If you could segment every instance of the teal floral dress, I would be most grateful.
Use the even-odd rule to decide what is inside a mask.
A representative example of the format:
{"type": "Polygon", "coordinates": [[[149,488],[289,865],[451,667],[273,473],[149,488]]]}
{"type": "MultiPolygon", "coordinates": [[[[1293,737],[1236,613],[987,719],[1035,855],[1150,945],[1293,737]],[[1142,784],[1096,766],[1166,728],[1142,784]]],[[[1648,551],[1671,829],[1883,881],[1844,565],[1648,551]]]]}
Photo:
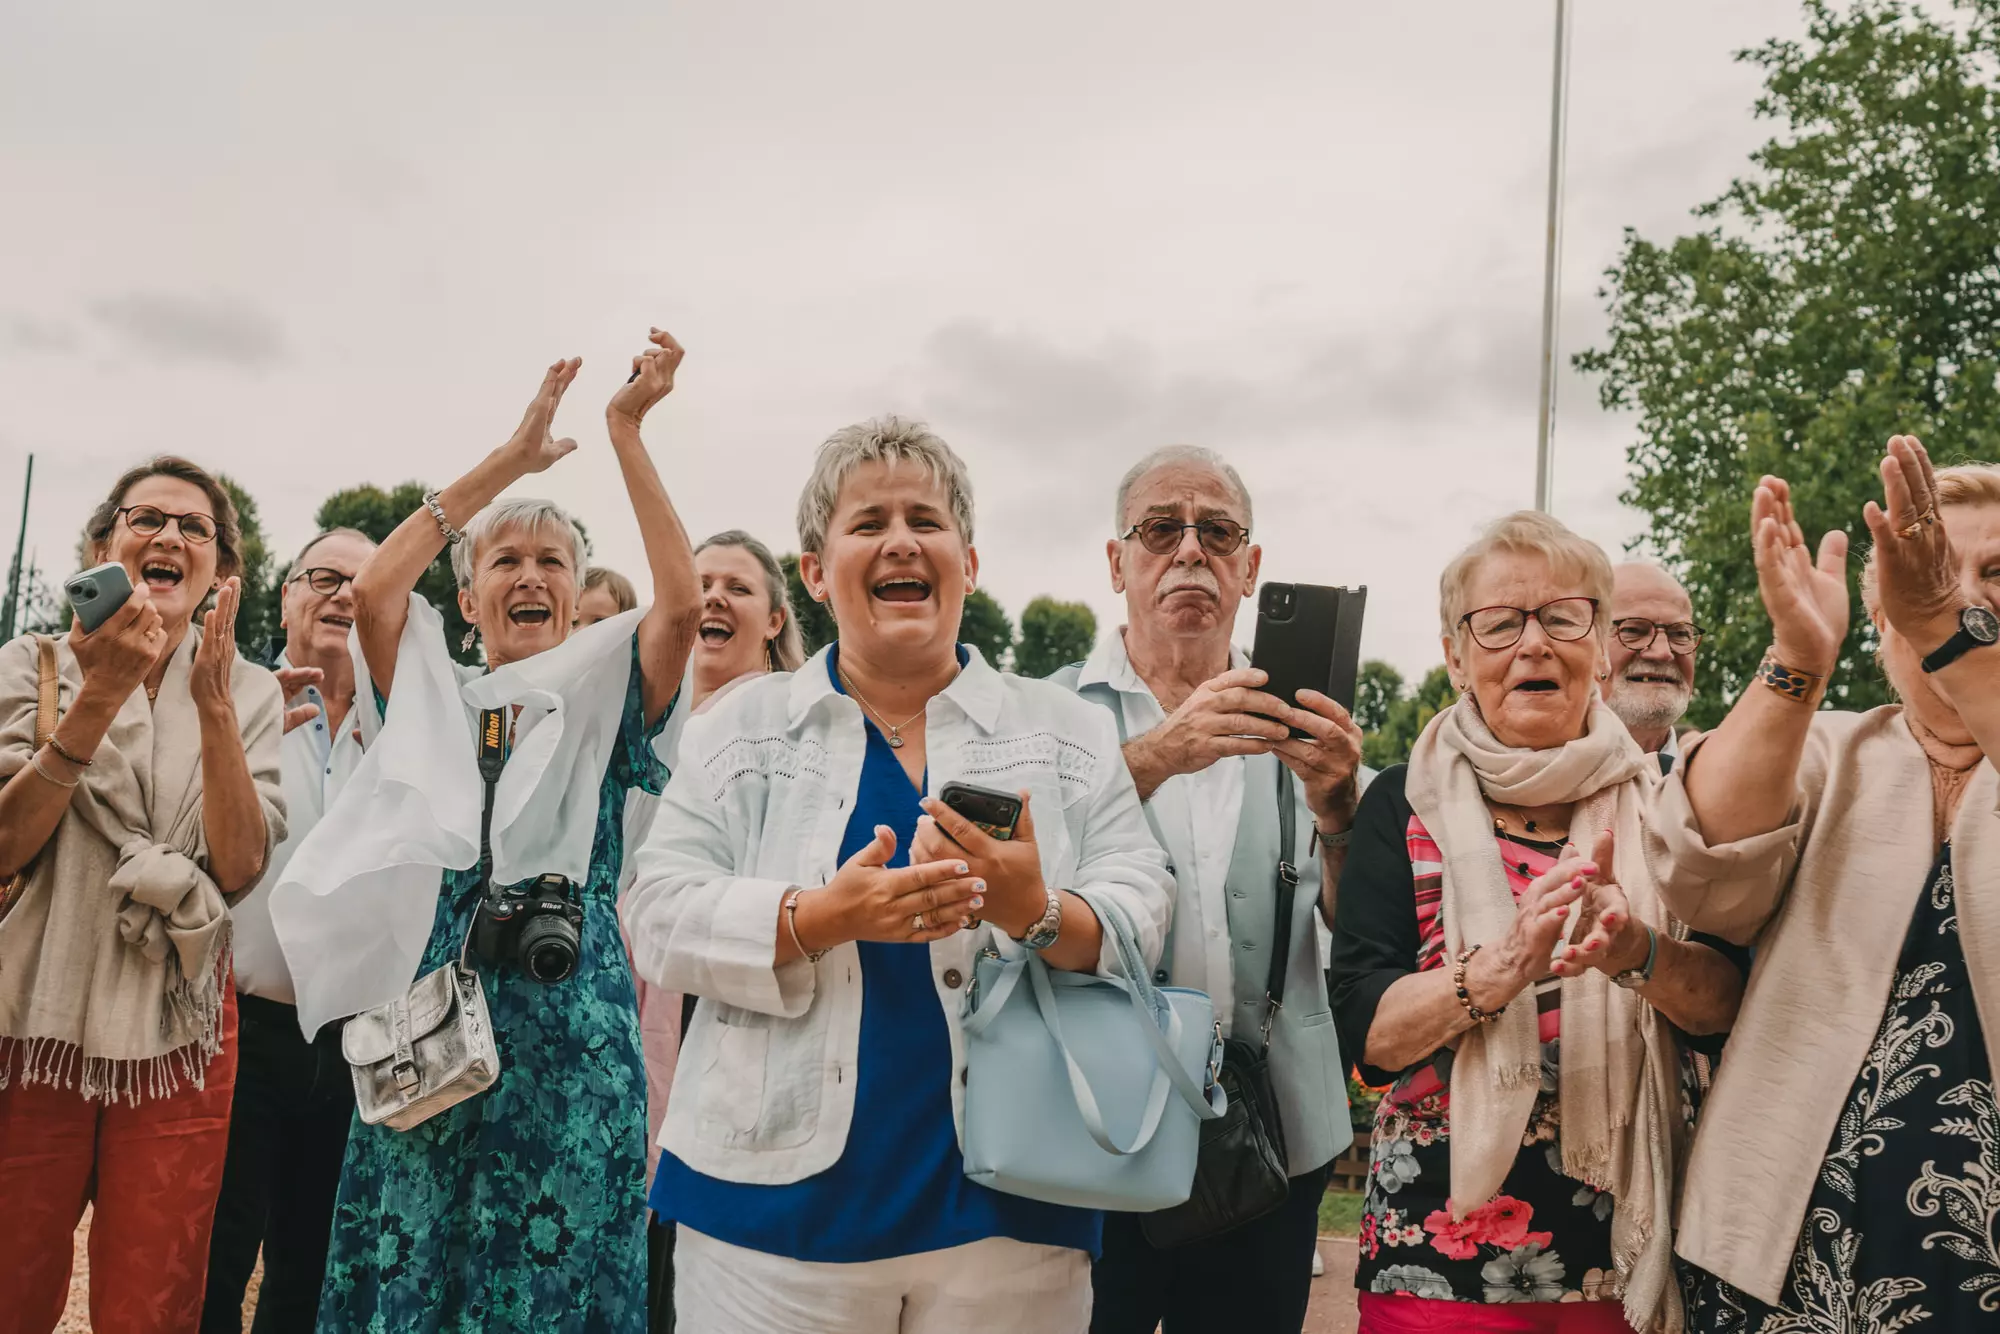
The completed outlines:
{"type": "MultiPolygon", "coordinates": [[[[406,1132],[354,1122],[347,1147],[318,1318],[321,1334],[422,1334],[515,1329],[590,1334],[643,1334],[647,1300],[645,1079],[633,986],[616,915],[626,795],[632,788],[659,795],[667,775],[651,744],[663,724],[645,722],[637,643],[619,734],[599,786],[599,805],[588,879],[581,892],[585,917],[578,970],[563,982],[542,985],[516,970],[479,966],[500,1053],[501,1074],[493,1087],[406,1132]]],[[[456,959],[479,895],[477,868],[446,872],[420,975],[456,959]]]]}

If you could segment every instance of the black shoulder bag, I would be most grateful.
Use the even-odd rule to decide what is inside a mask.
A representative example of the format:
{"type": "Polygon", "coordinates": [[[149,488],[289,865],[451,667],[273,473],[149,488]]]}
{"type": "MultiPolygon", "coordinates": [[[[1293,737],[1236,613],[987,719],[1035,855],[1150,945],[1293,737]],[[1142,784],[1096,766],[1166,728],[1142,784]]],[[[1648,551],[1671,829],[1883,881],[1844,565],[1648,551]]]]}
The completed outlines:
{"type": "Polygon", "coordinates": [[[1276,871],[1273,947],[1265,991],[1265,1010],[1259,1038],[1254,1042],[1235,1035],[1225,1040],[1220,1080],[1229,1101],[1223,1117],[1202,1124],[1191,1198],[1181,1205],[1139,1216],[1142,1231],[1150,1245],[1163,1249],[1188,1245],[1224,1233],[1273,1212],[1286,1201],[1289,1188],[1283,1130],[1269,1071],[1271,1031],[1284,994],[1292,930],[1293,903],[1300,876],[1292,861],[1296,830],[1292,776],[1281,762],[1277,766],[1280,851],[1276,871]]]}

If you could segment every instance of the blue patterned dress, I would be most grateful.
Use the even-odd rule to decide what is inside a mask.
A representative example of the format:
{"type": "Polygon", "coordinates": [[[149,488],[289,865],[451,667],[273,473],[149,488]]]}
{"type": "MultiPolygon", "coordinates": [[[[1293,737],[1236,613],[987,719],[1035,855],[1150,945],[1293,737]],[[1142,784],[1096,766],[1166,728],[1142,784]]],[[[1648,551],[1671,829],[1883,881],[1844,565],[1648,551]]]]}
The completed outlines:
{"type": "MultiPolygon", "coordinates": [[[[637,641],[620,731],[599,787],[599,805],[588,877],[581,893],[585,917],[578,970],[562,983],[540,984],[514,969],[479,967],[500,1053],[501,1074],[493,1087],[406,1132],[354,1122],[347,1148],[317,1325],[322,1334],[422,1334],[513,1329],[589,1334],[642,1334],[646,1324],[645,1080],[632,981],[616,916],[626,794],[633,788],[659,795],[666,773],[651,744],[663,724],[645,722],[637,641]]],[[[419,976],[456,959],[479,893],[477,868],[447,872],[419,976]]]]}

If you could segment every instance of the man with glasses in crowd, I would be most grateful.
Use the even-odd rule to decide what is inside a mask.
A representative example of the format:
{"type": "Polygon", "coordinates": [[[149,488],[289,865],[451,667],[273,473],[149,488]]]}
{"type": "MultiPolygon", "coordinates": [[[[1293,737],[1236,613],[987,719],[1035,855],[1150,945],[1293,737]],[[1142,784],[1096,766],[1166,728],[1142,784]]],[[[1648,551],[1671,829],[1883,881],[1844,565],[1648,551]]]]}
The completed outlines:
{"type": "Polygon", "coordinates": [[[1611,615],[1610,672],[1603,689],[1605,699],[1645,751],[1658,756],[1662,774],[1669,773],[1680,758],[1681,744],[1675,728],[1690,706],[1696,669],[1696,651],[1704,631],[1693,623],[1691,599],[1685,589],[1659,566],[1633,561],[1616,567],[1611,615]]]}
{"type": "Polygon", "coordinates": [[[1246,1334],[1298,1334],[1307,1308],[1320,1202],[1332,1159],[1351,1142],[1343,1062],[1332,1023],[1313,913],[1331,918],[1333,895],[1360,786],[1361,733],[1341,705],[1309,691],[1295,705],[1260,690],[1266,679],[1230,641],[1238,610],[1256,586],[1262,551],[1250,542],[1251,504],[1237,471],[1211,450],[1172,446],[1145,457],[1125,475],[1116,495],[1116,534],[1107,546],[1112,586],[1126,601],[1128,623],[1081,663],[1051,678],[1109,709],[1118,721],[1124,757],[1178,882],[1173,923],[1157,981],[1207,991],[1224,1032],[1255,1042],[1269,1014],[1271,1075],[1288,1157],[1289,1199],[1276,1212],[1208,1240],[1163,1251],[1147,1242],[1138,1215],[1106,1215],[1101,1257],[1094,1268],[1092,1334],[1151,1334],[1164,1319],[1166,1333],[1228,1329],[1246,1334]],[[1264,994],[1278,934],[1274,912],[1280,861],[1297,869],[1281,1007],[1267,1008],[1264,994]],[[1293,845],[1281,847],[1280,800],[1292,805],[1293,845]],[[1309,734],[1311,740],[1291,740],[1285,723],[1309,734]]]}
{"type": "Polygon", "coordinates": [[[339,1049],[340,1025],[330,1025],[311,1043],[301,1035],[291,975],[270,922],[268,899],[289,861],[352,774],[381,723],[374,699],[358,700],[349,637],[354,617],[353,579],[376,547],[366,536],[349,528],[316,535],[290,567],[282,592],[283,653],[273,667],[288,697],[282,756],[289,827],[256,888],[232,909],[234,966],[239,1005],[239,1057],[227,1154],[212,1236],[201,1334],[241,1334],[245,1289],[262,1247],[264,1269],[253,1332],[313,1329],[354,1097],[349,1069],[339,1049]]]}

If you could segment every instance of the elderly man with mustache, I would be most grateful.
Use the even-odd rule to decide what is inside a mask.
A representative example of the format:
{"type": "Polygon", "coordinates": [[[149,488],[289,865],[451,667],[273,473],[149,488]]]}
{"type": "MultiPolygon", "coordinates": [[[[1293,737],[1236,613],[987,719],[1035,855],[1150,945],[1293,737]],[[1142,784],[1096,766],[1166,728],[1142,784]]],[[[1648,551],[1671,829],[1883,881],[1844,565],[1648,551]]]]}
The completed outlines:
{"type": "Polygon", "coordinates": [[[1265,678],[1230,641],[1239,606],[1256,588],[1262,550],[1250,543],[1251,501],[1236,470],[1211,450],[1177,445],[1151,453],[1126,474],[1116,494],[1115,536],[1106,544],[1112,587],[1126,598],[1128,622],[1085,662],[1052,678],[1114,713],[1125,760],[1178,882],[1172,926],[1157,981],[1208,991],[1224,1033],[1255,1042],[1268,1031],[1271,1081],[1283,1134],[1290,1190],[1276,1211],[1216,1236],[1167,1249],[1152,1245],[1137,1215],[1107,1215],[1101,1257],[1094,1269],[1093,1334],[1151,1334],[1163,1319],[1166,1331],[1226,1329],[1254,1334],[1296,1334],[1304,1320],[1313,1261],[1317,1213],[1331,1161],[1351,1140],[1343,1061],[1331,1020],[1313,913],[1319,900],[1328,919],[1359,791],[1361,732],[1337,702],[1310,690],[1291,702],[1264,692],[1265,678]],[[1290,913],[1279,921],[1277,890],[1281,862],[1297,868],[1290,913]],[[1265,1002],[1274,952],[1287,960],[1278,1007],[1265,1002]],[[1274,718],[1311,735],[1298,741],[1274,718]]]}
{"type": "Polygon", "coordinates": [[[1685,589],[1659,565],[1631,561],[1616,567],[1610,623],[1613,632],[1609,647],[1611,671],[1603,686],[1604,699],[1645,751],[1658,756],[1662,774],[1671,772],[1682,751],[1675,728],[1690,705],[1696,668],[1696,652],[1705,631],[1693,622],[1691,601],[1685,589]]]}

